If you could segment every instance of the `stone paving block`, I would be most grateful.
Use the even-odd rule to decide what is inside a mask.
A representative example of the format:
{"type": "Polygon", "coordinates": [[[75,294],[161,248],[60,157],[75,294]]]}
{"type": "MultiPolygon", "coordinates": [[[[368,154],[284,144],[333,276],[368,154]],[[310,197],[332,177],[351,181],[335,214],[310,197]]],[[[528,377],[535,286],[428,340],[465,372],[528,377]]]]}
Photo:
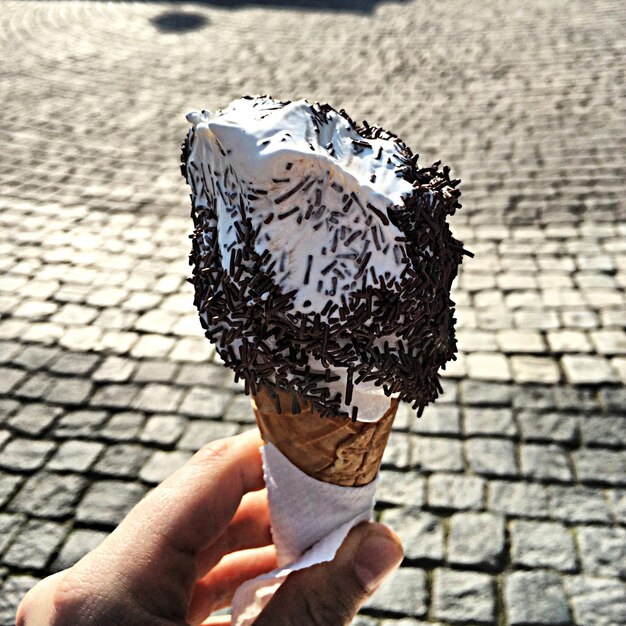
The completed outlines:
{"type": "Polygon", "coordinates": [[[130,406],[132,401],[139,392],[140,388],[138,385],[130,384],[114,384],[106,384],[98,387],[90,400],[90,405],[95,407],[114,408],[126,408],[130,406]]]}
{"type": "MultiPolygon", "coordinates": [[[[623,524],[626,524],[626,489],[616,489],[614,490],[609,490],[608,497],[609,505],[613,516],[616,521],[623,524]]],[[[0,500],[1,502],[2,479],[0,476],[0,500]]]]}
{"type": "Polygon", "coordinates": [[[46,394],[46,401],[51,402],[68,405],[83,405],[92,394],[93,386],[90,381],[73,377],[69,378],[57,378],[50,390],[46,394]]]}
{"type": "Polygon", "coordinates": [[[577,416],[569,415],[561,413],[538,413],[534,411],[527,410],[518,412],[516,418],[520,428],[522,438],[527,441],[542,441],[562,443],[575,443],[578,435],[579,421],[577,416]]]}
{"type": "Polygon", "coordinates": [[[573,478],[568,458],[566,453],[561,447],[554,445],[525,444],[521,446],[520,453],[521,466],[523,475],[534,479],[570,482],[573,478]]]}
{"type": "Polygon", "coordinates": [[[136,367],[136,362],[128,359],[124,359],[116,356],[109,356],[102,362],[96,371],[92,374],[92,380],[96,381],[115,382],[125,382],[130,379],[136,367]]]}
{"type": "Polygon", "coordinates": [[[203,337],[186,337],[177,340],[169,358],[177,362],[206,363],[214,359],[215,354],[215,349],[213,345],[203,337]]]}
{"type": "Polygon", "coordinates": [[[560,373],[557,362],[550,357],[522,356],[511,356],[510,362],[513,378],[517,383],[533,383],[550,384],[557,383],[560,379],[560,373]]]}
{"type": "Polygon", "coordinates": [[[26,372],[23,370],[7,367],[0,367],[0,394],[7,394],[21,381],[26,377],[26,372]]]}
{"type": "Polygon", "coordinates": [[[82,326],[90,324],[98,315],[98,309],[92,307],[79,304],[68,303],[61,306],[51,318],[51,322],[56,322],[65,325],[80,325],[82,326]]]}
{"type": "MultiPolygon", "coordinates": [[[[626,325],[626,313],[622,307],[617,307],[613,308],[603,308],[600,312],[600,324],[596,324],[595,328],[599,325],[608,328],[622,327],[626,325]]],[[[623,287],[626,288],[626,272],[624,275],[624,283],[623,287]]]]}
{"type": "Polygon", "coordinates": [[[21,344],[17,342],[7,341],[0,341],[0,364],[8,364],[12,363],[14,358],[19,354],[20,354],[23,348],[21,344]]]}
{"type": "Polygon", "coordinates": [[[121,442],[137,440],[141,430],[145,421],[144,414],[131,411],[124,411],[113,415],[100,430],[99,434],[102,438],[117,442],[121,442]]]}
{"type": "Polygon", "coordinates": [[[510,374],[508,362],[505,356],[499,353],[477,352],[466,355],[465,359],[468,372],[470,378],[479,380],[498,381],[502,380],[506,381],[510,380],[510,374]]]}
{"type": "Polygon", "coordinates": [[[495,605],[494,580],[487,574],[438,568],[434,572],[433,611],[435,618],[444,620],[454,623],[493,624],[495,605]]]}
{"type": "Polygon", "coordinates": [[[174,338],[153,334],[146,334],[138,336],[140,337],[130,350],[131,357],[140,358],[145,358],[158,359],[167,356],[174,346],[175,342],[174,338]]]}
{"type": "MultiPolygon", "coordinates": [[[[10,318],[10,319],[0,320],[0,339],[18,339],[26,338],[26,330],[37,326],[36,322],[30,324],[23,320],[19,320],[10,318]]],[[[45,343],[52,343],[52,341],[44,342],[45,343]]],[[[31,339],[35,341],[37,339],[31,339]]]]}
{"type": "Polygon", "coordinates": [[[461,398],[464,403],[470,405],[492,406],[508,405],[511,403],[512,393],[511,386],[500,383],[488,383],[477,381],[464,380],[461,384],[461,398]]]}
{"type": "Polygon", "coordinates": [[[551,517],[566,522],[597,522],[610,523],[610,518],[606,501],[602,490],[598,488],[592,488],[575,485],[570,486],[551,485],[547,486],[551,517]]]}
{"type": "Polygon", "coordinates": [[[597,356],[570,355],[562,356],[561,363],[567,379],[572,384],[595,384],[617,382],[616,376],[613,372],[607,359],[597,356]]]}
{"type": "Polygon", "coordinates": [[[513,436],[517,434],[517,427],[513,418],[513,411],[509,408],[473,408],[469,407],[464,410],[464,428],[466,435],[490,435],[513,436]]]}
{"type": "Polygon", "coordinates": [[[609,411],[613,411],[617,413],[626,413],[626,386],[622,386],[618,387],[605,387],[598,392],[600,402],[605,409],[609,411]]]}
{"type": "Polygon", "coordinates": [[[599,324],[598,315],[594,312],[588,309],[575,309],[573,310],[563,310],[559,312],[564,327],[569,328],[592,329],[597,328],[599,324]]]}
{"type": "Polygon", "coordinates": [[[60,355],[57,349],[43,346],[34,345],[30,345],[23,348],[19,353],[12,361],[14,364],[29,370],[36,370],[44,368],[52,361],[60,355]]]}
{"type": "MultiPolygon", "coordinates": [[[[224,415],[225,421],[233,422],[242,422],[248,424],[256,424],[249,397],[241,394],[234,396],[232,401],[228,406],[224,415]]],[[[394,427],[402,427],[402,417],[403,411],[400,406],[394,422],[394,427]]],[[[407,424],[403,428],[408,428],[408,419],[415,420],[415,415],[413,411],[408,409],[409,413],[406,416],[407,424]]],[[[405,402],[402,406],[406,406],[405,402]]]]}
{"type": "Polygon", "coordinates": [[[460,433],[460,412],[458,407],[454,405],[449,405],[438,402],[427,406],[421,418],[414,418],[415,413],[411,410],[411,431],[421,434],[456,434],[460,433]]]}
{"type": "Polygon", "coordinates": [[[444,474],[439,473],[431,475],[428,479],[428,507],[435,508],[460,510],[471,509],[478,510],[484,507],[485,480],[479,477],[454,474],[444,474]]]}
{"type": "Polygon", "coordinates": [[[561,353],[587,353],[594,351],[587,336],[584,332],[573,330],[551,330],[547,332],[547,339],[551,351],[561,353]]]}
{"type": "Polygon", "coordinates": [[[18,514],[0,513],[0,557],[5,550],[13,541],[19,532],[25,521],[25,516],[18,514]]]}
{"type": "Polygon", "coordinates": [[[52,302],[33,299],[29,299],[24,301],[13,311],[13,315],[18,318],[25,318],[31,320],[45,320],[58,309],[58,304],[52,302]]]}
{"type": "Polygon", "coordinates": [[[391,527],[399,536],[404,547],[405,557],[412,561],[421,561],[425,560],[439,562],[444,558],[444,531],[442,519],[417,507],[390,508],[381,513],[381,521],[391,527]]]}
{"type": "Polygon", "coordinates": [[[43,400],[51,390],[57,380],[58,379],[44,372],[37,372],[37,373],[29,375],[25,381],[18,385],[16,389],[12,393],[15,397],[32,401],[39,400],[43,400]]]}
{"type": "Polygon", "coordinates": [[[583,572],[589,575],[626,577],[626,528],[617,527],[582,526],[577,528],[577,539],[583,572]]]}
{"type": "Polygon", "coordinates": [[[411,465],[412,456],[411,453],[411,441],[405,433],[392,432],[389,437],[383,455],[381,463],[381,467],[385,468],[400,469],[408,469],[411,465]]]}
{"type": "Polygon", "coordinates": [[[587,445],[604,445],[613,447],[620,446],[626,446],[626,417],[598,416],[590,416],[585,418],[581,421],[582,441],[587,445]]]}
{"type": "Polygon", "coordinates": [[[618,378],[622,383],[622,384],[626,385],[626,357],[615,357],[610,360],[611,367],[616,374],[618,378]]]}
{"type": "Polygon", "coordinates": [[[189,423],[182,438],[178,442],[177,447],[182,450],[197,451],[204,445],[212,441],[232,436],[238,432],[238,425],[219,421],[203,420],[196,420],[189,423]]]}
{"type": "Polygon", "coordinates": [[[145,360],[138,363],[132,379],[137,382],[170,382],[174,380],[178,368],[177,364],[162,360],[145,360]]]}
{"type": "Polygon", "coordinates": [[[47,464],[46,469],[62,471],[87,472],[104,449],[104,445],[100,443],[91,441],[75,441],[69,440],[60,444],[54,455],[47,464]]]}
{"type": "Polygon", "coordinates": [[[623,306],[623,293],[616,289],[586,288],[581,288],[580,292],[586,304],[597,309],[602,307],[615,306],[623,306]]]}
{"type": "Polygon", "coordinates": [[[71,567],[89,552],[96,548],[107,536],[105,532],[87,529],[74,529],[69,535],[51,566],[51,571],[56,572],[71,567]]]}
{"type": "Polygon", "coordinates": [[[580,575],[565,578],[564,583],[573,611],[574,623],[588,626],[611,626],[622,623],[626,614],[626,589],[621,581],[580,575]]]}
{"type": "Polygon", "coordinates": [[[6,422],[13,430],[17,431],[21,434],[26,434],[34,437],[42,435],[62,412],[60,408],[44,404],[35,403],[25,405],[6,422]]]}
{"type": "Polygon", "coordinates": [[[73,352],[61,354],[58,359],[53,362],[49,367],[52,372],[75,377],[78,376],[86,376],[94,370],[100,360],[100,355],[73,352]]]}
{"type": "Polygon", "coordinates": [[[395,572],[385,580],[365,605],[366,609],[390,612],[419,617],[426,615],[428,598],[426,576],[423,570],[409,567],[402,567],[395,572]]]}
{"type": "Polygon", "coordinates": [[[558,574],[539,570],[530,572],[518,571],[506,575],[505,580],[504,592],[508,619],[511,626],[530,624],[552,625],[572,623],[567,601],[561,579],[558,574]]]}
{"type": "Polygon", "coordinates": [[[157,383],[149,383],[143,387],[132,403],[132,407],[141,411],[156,412],[174,412],[178,407],[183,395],[183,390],[174,386],[157,383]]]}
{"type": "Polygon", "coordinates": [[[530,409],[543,410],[554,409],[556,406],[555,392],[561,387],[555,387],[552,385],[531,385],[526,384],[514,386],[512,404],[517,409],[530,409]]]}
{"type": "Polygon", "coordinates": [[[119,478],[136,478],[141,468],[150,456],[150,450],[143,446],[135,444],[112,444],[107,447],[96,463],[93,468],[94,471],[104,475],[119,478]]]}
{"type": "Polygon", "coordinates": [[[524,330],[532,329],[539,330],[546,330],[559,328],[560,324],[559,318],[556,311],[539,309],[521,309],[513,312],[514,321],[517,328],[524,330]]]}
{"type": "Polygon", "coordinates": [[[464,352],[493,352],[497,351],[498,347],[496,340],[496,334],[493,332],[489,332],[472,329],[459,329],[457,333],[457,342],[464,352]]]}
{"type": "Polygon", "coordinates": [[[598,353],[605,355],[621,355],[626,354],[626,333],[622,330],[610,330],[597,330],[590,333],[592,341],[598,353]]]}
{"type": "Polygon", "coordinates": [[[76,520],[88,524],[101,524],[111,526],[117,525],[136,503],[143,497],[147,490],[143,485],[115,480],[103,480],[93,482],[77,508],[76,513],[76,520]]]}
{"type": "Polygon", "coordinates": [[[147,419],[139,437],[139,441],[165,446],[169,446],[175,444],[184,431],[187,425],[187,421],[183,418],[176,415],[156,415],[147,419]]]}
{"type": "Polygon", "coordinates": [[[477,567],[485,566],[491,569],[496,568],[503,554],[505,538],[504,517],[490,513],[461,512],[453,514],[450,520],[447,553],[447,562],[456,565],[461,565],[477,567]]]}
{"type": "Polygon", "coordinates": [[[22,527],[19,533],[3,556],[2,561],[7,565],[24,569],[39,569],[44,568],[67,534],[68,530],[67,526],[56,522],[33,519],[29,519],[22,527]]]}
{"type": "Polygon", "coordinates": [[[508,476],[512,477],[518,475],[517,463],[515,453],[515,445],[510,441],[500,439],[477,437],[465,441],[465,448],[468,461],[471,469],[478,474],[488,476],[508,476]]]}
{"type": "Polygon", "coordinates": [[[413,437],[413,464],[422,470],[431,472],[436,471],[462,471],[464,467],[461,444],[459,440],[443,437],[432,437],[421,435],[413,437]]]}
{"type": "Polygon", "coordinates": [[[4,582],[1,588],[0,599],[0,621],[9,626],[13,626],[17,609],[22,599],[27,592],[39,582],[40,578],[30,575],[10,575],[4,582]]]}
{"type": "Polygon", "coordinates": [[[503,352],[510,353],[541,353],[545,352],[545,343],[540,333],[534,330],[508,329],[497,331],[497,342],[499,347],[503,352]]]}
{"type": "Polygon", "coordinates": [[[4,507],[5,505],[12,497],[24,480],[23,476],[7,473],[0,470],[0,507],[4,507]]]}
{"type": "Polygon", "coordinates": [[[101,426],[105,421],[109,415],[106,411],[88,410],[79,410],[67,413],[59,419],[53,430],[55,436],[61,438],[86,438],[93,437],[97,435],[101,426]]]}
{"type": "Polygon", "coordinates": [[[134,325],[134,330],[147,333],[153,333],[165,335],[169,334],[176,320],[176,316],[172,313],[158,309],[151,309],[138,318],[134,325]]]}
{"type": "Polygon", "coordinates": [[[76,326],[65,329],[63,333],[59,338],[59,345],[69,350],[78,352],[83,351],[88,351],[96,349],[102,337],[102,329],[92,325],[88,326],[76,326]]]}
{"type": "Polygon", "coordinates": [[[185,395],[179,408],[179,412],[184,415],[188,415],[194,417],[201,417],[210,419],[219,417],[223,415],[228,404],[232,398],[232,394],[214,389],[197,386],[188,391],[185,395]]]}
{"type": "Polygon", "coordinates": [[[555,522],[541,522],[514,520],[511,524],[511,561],[516,565],[531,568],[538,568],[545,567],[566,572],[575,570],[577,565],[575,546],[571,532],[562,524],[555,522]]]}
{"type": "Polygon", "coordinates": [[[22,438],[14,438],[5,445],[0,456],[0,467],[13,471],[24,472],[28,472],[36,470],[43,466],[48,458],[56,448],[56,444],[51,441],[26,439],[22,438]]]}
{"type": "Polygon", "coordinates": [[[87,480],[80,476],[70,474],[62,475],[45,471],[36,474],[29,478],[23,485],[20,490],[10,503],[9,510],[37,517],[44,517],[53,519],[67,516],[73,513],[75,506],[87,484],[87,480]]]}
{"type": "Polygon", "coordinates": [[[156,450],[141,469],[139,473],[139,478],[147,483],[158,484],[185,464],[192,456],[190,452],[178,451],[166,451],[156,450]]]}
{"type": "Polygon", "coordinates": [[[379,475],[379,484],[377,485],[376,496],[377,502],[386,503],[398,506],[408,506],[421,507],[424,503],[425,479],[416,472],[401,472],[383,469],[379,475]]]}
{"type": "Polygon", "coordinates": [[[573,387],[569,386],[559,386],[554,389],[554,394],[556,405],[559,410],[571,412],[583,412],[592,414],[601,412],[601,407],[597,398],[597,393],[595,390],[578,387],[573,387]]]}
{"type": "Polygon", "coordinates": [[[221,388],[225,385],[226,381],[232,380],[232,373],[220,364],[204,363],[206,364],[182,364],[175,381],[176,384],[187,386],[193,386],[197,385],[221,388]]]}
{"type": "Polygon", "coordinates": [[[616,451],[601,449],[582,448],[572,453],[576,474],[581,482],[585,482],[594,483],[599,482],[614,485],[622,485],[626,484],[626,453],[623,451],[616,451]]]}
{"type": "Polygon", "coordinates": [[[102,352],[110,352],[121,355],[124,355],[130,352],[139,339],[138,333],[118,331],[105,331],[102,336],[96,347],[96,349],[102,352]]]}

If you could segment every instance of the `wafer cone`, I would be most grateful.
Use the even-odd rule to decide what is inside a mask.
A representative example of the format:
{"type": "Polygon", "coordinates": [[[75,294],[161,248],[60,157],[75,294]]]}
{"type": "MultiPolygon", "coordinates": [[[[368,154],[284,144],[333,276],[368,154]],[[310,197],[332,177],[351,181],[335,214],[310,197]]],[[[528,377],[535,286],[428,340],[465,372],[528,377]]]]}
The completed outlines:
{"type": "Polygon", "coordinates": [[[291,414],[293,392],[276,390],[281,410],[277,410],[277,402],[266,388],[261,388],[252,398],[252,405],[262,437],[267,442],[273,443],[291,462],[308,475],[318,480],[342,486],[361,486],[375,480],[398,406],[398,400],[390,399],[390,406],[380,420],[372,423],[356,422],[340,417],[322,417],[309,403],[298,396],[298,400],[301,410],[299,414],[291,414]]]}

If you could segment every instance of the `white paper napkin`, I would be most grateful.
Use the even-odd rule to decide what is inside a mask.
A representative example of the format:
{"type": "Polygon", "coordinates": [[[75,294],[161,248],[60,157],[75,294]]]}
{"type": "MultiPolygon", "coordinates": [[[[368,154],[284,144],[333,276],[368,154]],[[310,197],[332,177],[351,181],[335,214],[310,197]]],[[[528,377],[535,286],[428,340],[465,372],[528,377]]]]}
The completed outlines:
{"type": "Polygon", "coordinates": [[[371,518],[375,502],[376,481],[361,487],[347,487],[334,485],[314,479],[297,469],[273,444],[269,443],[261,448],[263,458],[265,480],[268,492],[273,539],[277,549],[279,568],[245,583],[237,591],[232,602],[232,626],[250,626],[289,573],[323,562],[332,560],[343,541],[352,527],[371,518]]]}

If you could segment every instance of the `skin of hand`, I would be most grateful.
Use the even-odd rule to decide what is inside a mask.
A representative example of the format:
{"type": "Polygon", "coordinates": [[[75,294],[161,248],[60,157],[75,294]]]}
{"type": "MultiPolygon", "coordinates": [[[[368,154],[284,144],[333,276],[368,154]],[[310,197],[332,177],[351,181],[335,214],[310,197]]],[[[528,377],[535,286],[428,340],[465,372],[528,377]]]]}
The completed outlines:
{"type": "MultiPolygon", "coordinates": [[[[206,445],[183,466],[139,502],[116,529],[101,544],[72,567],[43,580],[27,593],[18,609],[17,626],[165,626],[230,625],[230,616],[207,617],[214,611],[229,605],[237,586],[276,567],[276,553],[271,538],[269,513],[259,448],[263,444],[257,430],[206,445]]],[[[399,565],[403,556],[401,544],[392,530],[380,524],[364,523],[354,528],[343,543],[333,561],[292,573],[278,590],[255,622],[255,626],[341,626],[350,622],[359,609],[387,575],[399,565]]]]}

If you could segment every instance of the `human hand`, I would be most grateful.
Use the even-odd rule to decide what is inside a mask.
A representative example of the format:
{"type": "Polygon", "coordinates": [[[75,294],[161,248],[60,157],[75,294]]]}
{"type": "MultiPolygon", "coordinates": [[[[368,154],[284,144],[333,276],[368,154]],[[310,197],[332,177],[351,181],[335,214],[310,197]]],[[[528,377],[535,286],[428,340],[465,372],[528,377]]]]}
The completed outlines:
{"type": "MultiPolygon", "coordinates": [[[[207,618],[213,611],[228,606],[236,589],[244,582],[276,567],[276,554],[271,538],[267,495],[264,489],[261,457],[258,449],[263,443],[256,430],[245,434],[211,443],[204,447],[184,466],[146,496],[101,544],[72,567],[41,581],[23,599],[17,614],[17,626],[195,626],[202,624],[225,626],[230,624],[230,616],[207,618]]],[[[365,523],[351,531],[333,561],[290,574],[256,621],[257,626],[297,625],[307,626],[348,624],[386,575],[398,566],[402,558],[402,549],[396,535],[382,524],[365,523]]]]}

